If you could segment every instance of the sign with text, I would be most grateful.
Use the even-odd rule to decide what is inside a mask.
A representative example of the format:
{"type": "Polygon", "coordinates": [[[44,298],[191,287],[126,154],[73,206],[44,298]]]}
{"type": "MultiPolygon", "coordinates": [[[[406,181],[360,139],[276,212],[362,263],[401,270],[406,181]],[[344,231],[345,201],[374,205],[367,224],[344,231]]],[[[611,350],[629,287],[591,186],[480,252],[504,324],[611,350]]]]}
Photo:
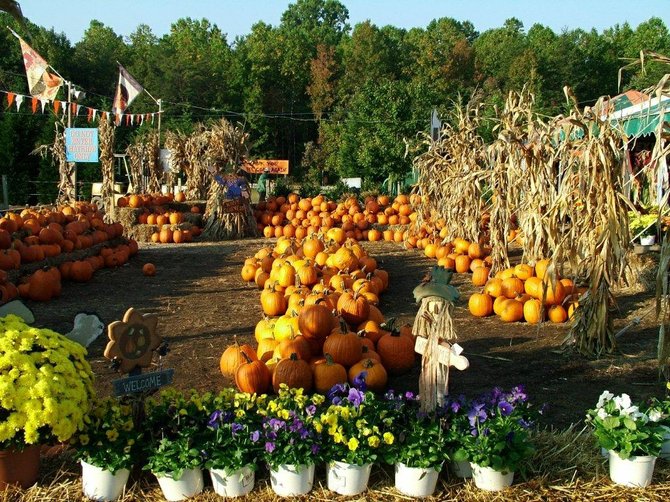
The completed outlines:
{"type": "Polygon", "coordinates": [[[247,204],[243,198],[237,198],[235,199],[227,200],[222,203],[221,208],[221,213],[245,213],[247,209],[247,204]]]}
{"type": "Polygon", "coordinates": [[[98,128],[65,128],[66,161],[71,162],[78,162],[91,163],[98,162],[98,128]]]}
{"type": "Polygon", "coordinates": [[[166,370],[150,372],[112,381],[114,391],[117,396],[148,391],[159,388],[163,386],[171,384],[173,380],[174,370],[175,369],[171,368],[166,370]]]}
{"type": "Polygon", "coordinates": [[[251,174],[260,174],[267,168],[271,174],[281,174],[286,175],[289,171],[289,160],[265,160],[261,160],[249,161],[244,164],[242,169],[251,174]]]}

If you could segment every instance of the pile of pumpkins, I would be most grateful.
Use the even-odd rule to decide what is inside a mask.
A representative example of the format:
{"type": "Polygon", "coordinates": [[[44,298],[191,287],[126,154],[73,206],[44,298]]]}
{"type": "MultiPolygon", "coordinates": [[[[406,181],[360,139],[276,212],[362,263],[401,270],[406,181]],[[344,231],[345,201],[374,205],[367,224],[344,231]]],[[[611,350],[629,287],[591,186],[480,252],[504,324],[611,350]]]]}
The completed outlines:
{"type": "Polygon", "coordinates": [[[144,207],[149,208],[157,206],[163,206],[169,203],[174,202],[182,203],[186,201],[186,197],[184,191],[179,191],[176,195],[172,193],[164,194],[160,193],[148,194],[133,194],[121,197],[117,201],[117,207],[121,207],[140,208],[144,207]]]}
{"type": "Polygon", "coordinates": [[[533,325],[548,320],[554,323],[563,323],[572,318],[575,310],[579,306],[578,298],[586,289],[576,287],[571,279],[550,276],[547,271],[551,263],[547,259],[538,261],[534,266],[523,263],[501,271],[484,283],[482,291],[471,295],[468,302],[468,307],[471,314],[478,317],[485,317],[495,314],[504,322],[512,322],[525,321],[533,325]]]}
{"type": "Polygon", "coordinates": [[[281,237],[273,248],[265,247],[246,261],[241,272],[243,280],[255,283],[261,290],[261,305],[264,316],[255,327],[256,348],[236,343],[227,348],[221,356],[220,367],[223,374],[235,380],[239,390],[246,392],[265,392],[282,384],[325,393],[336,383],[352,382],[364,372],[368,389],[379,391],[385,390],[389,374],[400,375],[411,370],[415,361],[414,340],[409,325],[397,329],[387,321],[377,307],[379,296],[388,286],[388,273],[377,266],[376,260],[368,255],[363,246],[343,235],[341,241],[325,240],[315,234],[302,241],[281,237]]]}
{"type": "Polygon", "coordinates": [[[119,223],[104,224],[102,215],[94,204],[80,202],[75,205],[41,209],[27,208],[18,213],[10,212],[0,219],[0,304],[20,296],[35,301],[47,301],[61,294],[61,278],[82,282],[90,280],[95,271],[102,267],[116,267],[123,264],[139,250],[136,241],[128,240],[114,247],[105,246],[83,260],[69,261],[61,260],[70,252],[89,248],[122,237],[124,227],[119,223]],[[22,278],[18,286],[9,280],[7,271],[20,270],[22,265],[41,262],[50,258],[62,262],[58,267],[46,266],[22,278]]]}
{"type": "Polygon", "coordinates": [[[362,203],[355,197],[349,197],[339,203],[326,199],[322,194],[312,198],[301,198],[298,194],[292,193],[285,197],[272,197],[258,204],[255,210],[255,215],[259,231],[267,238],[278,237],[294,237],[302,239],[314,233],[326,233],[333,228],[341,228],[347,238],[358,240],[378,241],[384,238],[385,233],[371,226],[376,225],[407,225],[416,220],[417,215],[413,208],[421,196],[400,194],[392,200],[387,195],[367,196],[362,203]]]}

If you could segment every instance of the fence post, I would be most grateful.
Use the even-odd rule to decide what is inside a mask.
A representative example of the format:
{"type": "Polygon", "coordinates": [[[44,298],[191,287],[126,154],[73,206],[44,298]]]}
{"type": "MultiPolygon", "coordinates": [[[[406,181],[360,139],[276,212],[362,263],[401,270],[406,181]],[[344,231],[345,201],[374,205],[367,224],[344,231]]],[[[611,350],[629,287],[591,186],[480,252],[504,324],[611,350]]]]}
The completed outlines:
{"type": "Polygon", "coordinates": [[[2,175],[2,185],[3,199],[3,203],[2,208],[4,209],[9,209],[8,188],[7,175],[2,175]]]}

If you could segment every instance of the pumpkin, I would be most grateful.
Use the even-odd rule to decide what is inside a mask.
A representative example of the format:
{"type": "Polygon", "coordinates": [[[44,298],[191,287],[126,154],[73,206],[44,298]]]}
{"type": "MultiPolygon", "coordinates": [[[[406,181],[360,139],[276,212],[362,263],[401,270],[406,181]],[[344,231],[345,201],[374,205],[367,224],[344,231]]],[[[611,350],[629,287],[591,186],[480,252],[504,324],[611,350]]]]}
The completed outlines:
{"type": "Polygon", "coordinates": [[[348,368],[361,360],[362,354],[362,344],[358,336],[354,333],[349,331],[343,319],[340,323],[340,327],[332,331],[325,341],[323,347],[323,352],[331,354],[334,361],[348,368]]]}
{"type": "Polygon", "coordinates": [[[142,269],[142,273],[146,276],[155,276],[156,270],[155,265],[151,263],[145,263],[142,269]]]}
{"type": "Polygon", "coordinates": [[[280,342],[272,338],[264,338],[258,341],[258,345],[256,353],[259,360],[264,361],[264,362],[273,357],[274,352],[276,348],[280,342]]]}
{"type": "Polygon", "coordinates": [[[306,392],[311,390],[313,385],[313,380],[312,371],[307,361],[299,358],[296,353],[291,353],[290,357],[282,359],[277,363],[272,376],[272,384],[275,392],[279,392],[280,385],[285,384],[290,388],[303,388],[306,392]]]}
{"type": "Polygon", "coordinates": [[[270,316],[278,316],[284,314],[287,308],[287,301],[282,291],[277,290],[273,285],[270,289],[264,289],[261,294],[261,304],[264,314],[270,316]]]}
{"type": "Polygon", "coordinates": [[[298,317],[298,324],[300,333],[308,339],[325,339],[331,332],[334,328],[335,319],[330,310],[321,302],[312,305],[308,305],[302,308],[298,317]]]}
{"type": "Polygon", "coordinates": [[[458,255],[455,259],[455,268],[457,273],[465,273],[469,272],[471,262],[471,258],[466,254],[461,254],[463,255],[458,255]]]}
{"type": "Polygon", "coordinates": [[[535,274],[540,280],[544,279],[547,270],[551,262],[547,259],[543,259],[536,262],[535,267],[535,274]]]}
{"type": "Polygon", "coordinates": [[[562,305],[552,305],[548,311],[548,316],[551,322],[556,323],[563,323],[567,321],[568,317],[568,313],[562,305]]]}
{"type": "Polygon", "coordinates": [[[491,315],[493,312],[493,301],[492,297],[485,293],[475,293],[470,296],[468,303],[468,307],[471,314],[478,317],[485,317],[491,315]]]}
{"type": "Polygon", "coordinates": [[[357,325],[366,320],[367,320],[370,313],[370,304],[364,296],[358,294],[358,292],[345,292],[339,297],[337,304],[337,311],[344,319],[348,323],[352,325],[357,325]]]}
{"type": "Polygon", "coordinates": [[[521,280],[525,281],[531,277],[532,277],[534,273],[534,268],[527,264],[519,264],[514,267],[514,275],[521,280]]]}
{"type": "Polygon", "coordinates": [[[258,322],[255,328],[255,333],[254,333],[256,341],[259,342],[263,339],[268,338],[274,339],[274,329],[276,320],[274,319],[265,317],[258,322]]]}
{"type": "Polygon", "coordinates": [[[261,394],[266,393],[270,388],[272,380],[272,376],[267,366],[261,361],[250,358],[245,352],[243,355],[244,362],[239,365],[235,373],[235,382],[239,390],[243,392],[261,394]]]}
{"type": "Polygon", "coordinates": [[[519,279],[515,277],[511,277],[503,280],[502,283],[502,294],[506,297],[510,299],[515,298],[524,292],[524,282],[519,279]]]}
{"type": "Polygon", "coordinates": [[[542,285],[541,294],[541,298],[545,305],[561,305],[566,296],[565,289],[562,283],[558,280],[553,283],[549,278],[545,278],[542,285]]]}
{"type": "Polygon", "coordinates": [[[359,334],[362,333],[365,337],[369,339],[376,344],[383,335],[388,334],[388,332],[380,327],[380,323],[372,320],[368,320],[360,324],[357,328],[359,334]]]}
{"type": "Polygon", "coordinates": [[[392,329],[391,333],[381,337],[377,344],[377,351],[386,370],[392,375],[400,375],[408,372],[413,368],[415,360],[414,342],[411,336],[401,335],[400,330],[392,329]]]}
{"type": "Polygon", "coordinates": [[[244,281],[249,282],[253,281],[255,279],[256,271],[258,267],[252,264],[247,264],[245,265],[244,265],[241,271],[241,276],[244,281]]]}
{"type": "Polygon", "coordinates": [[[309,345],[304,337],[300,335],[296,336],[293,336],[278,343],[273,353],[273,357],[277,357],[281,359],[289,357],[291,354],[295,353],[300,359],[309,360],[311,356],[311,350],[309,345]]]}
{"type": "Polygon", "coordinates": [[[245,356],[252,361],[258,360],[256,353],[252,347],[246,344],[240,345],[236,338],[234,344],[226,348],[220,359],[220,370],[224,376],[235,377],[238,367],[246,361],[245,356]]]}
{"type": "Polygon", "coordinates": [[[535,299],[529,299],[524,303],[523,307],[523,311],[524,319],[530,324],[536,324],[543,321],[543,308],[542,304],[539,300],[535,299]]]}
{"type": "Polygon", "coordinates": [[[85,282],[90,281],[94,273],[93,266],[90,261],[81,260],[73,262],[70,268],[70,277],[73,281],[80,282],[85,282]]]}
{"type": "Polygon", "coordinates": [[[473,285],[478,287],[483,286],[488,282],[489,278],[490,269],[487,267],[481,266],[474,269],[472,276],[472,281],[473,285]]]}
{"type": "Polygon", "coordinates": [[[501,307],[500,316],[503,321],[508,322],[516,322],[522,320],[524,315],[523,304],[515,299],[508,299],[502,302],[501,307]]]}
{"type": "Polygon", "coordinates": [[[361,373],[366,372],[365,380],[368,390],[380,392],[385,390],[388,380],[388,376],[383,364],[373,359],[368,358],[360,361],[351,367],[348,372],[349,381],[352,385],[355,380],[361,373]]]}

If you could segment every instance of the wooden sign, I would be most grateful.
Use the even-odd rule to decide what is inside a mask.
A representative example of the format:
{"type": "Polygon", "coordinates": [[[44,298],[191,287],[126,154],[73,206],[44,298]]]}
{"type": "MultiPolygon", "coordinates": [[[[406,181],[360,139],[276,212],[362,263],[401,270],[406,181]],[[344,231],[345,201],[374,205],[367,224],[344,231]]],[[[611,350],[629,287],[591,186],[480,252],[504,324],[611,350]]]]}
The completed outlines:
{"type": "Polygon", "coordinates": [[[235,199],[231,199],[223,202],[220,210],[224,213],[244,213],[248,210],[245,201],[245,199],[241,198],[237,198],[235,199]]]}
{"type": "MultiPolygon", "coordinates": [[[[469,367],[469,362],[467,358],[461,355],[463,349],[457,344],[452,345],[447,342],[441,342],[438,346],[438,360],[440,364],[450,366],[462,371],[469,367]]],[[[415,347],[416,352],[422,355],[424,354],[427,344],[427,339],[420,336],[416,338],[415,347]]]]}
{"type": "Polygon", "coordinates": [[[130,307],[126,312],[122,321],[115,321],[109,324],[108,329],[109,341],[104,352],[104,357],[119,363],[118,369],[119,373],[128,373],[135,369],[150,366],[153,355],[153,351],[161,345],[161,337],[156,334],[156,329],[158,318],[155,314],[141,314],[130,307]]]}
{"type": "Polygon", "coordinates": [[[248,161],[241,167],[247,172],[251,174],[260,174],[266,169],[268,169],[270,174],[280,174],[287,175],[289,172],[289,160],[265,160],[248,161]]]}
{"type": "Polygon", "coordinates": [[[150,372],[112,381],[114,391],[117,396],[148,391],[167,385],[171,384],[173,380],[174,370],[171,368],[166,370],[150,372]]]}

